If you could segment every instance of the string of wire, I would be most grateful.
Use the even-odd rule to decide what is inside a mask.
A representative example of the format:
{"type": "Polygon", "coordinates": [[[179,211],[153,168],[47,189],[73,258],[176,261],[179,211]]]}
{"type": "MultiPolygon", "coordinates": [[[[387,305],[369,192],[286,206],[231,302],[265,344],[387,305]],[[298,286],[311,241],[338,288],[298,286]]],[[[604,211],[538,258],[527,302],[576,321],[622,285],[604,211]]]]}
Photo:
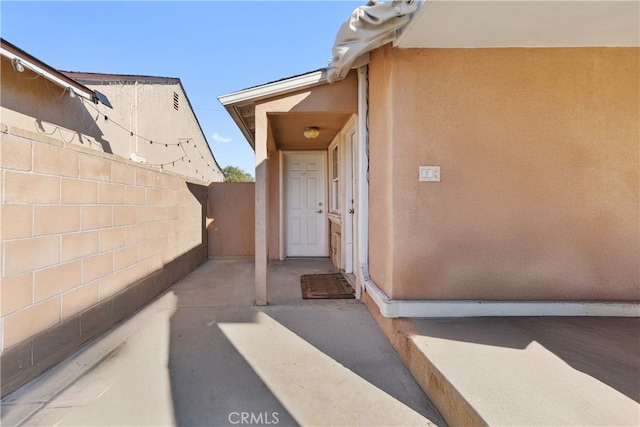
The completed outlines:
{"type": "MultiPolygon", "coordinates": [[[[97,112],[96,123],[102,115],[104,120],[116,126],[131,136],[148,143],[151,145],[156,145],[168,147],[171,146],[177,146],[181,148],[183,155],[175,159],[160,163],[147,163],[148,166],[160,167],[162,170],[166,166],[170,165],[174,166],[178,162],[184,162],[186,160],[191,164],[191,159],[188,152],[185,149],[185,144],[188,145],[193,142],[191,145],[197,152],[201,160],[205,163],[206,167],[210,169],[214,172],[220,172],[211,165],[191,138],[180,138],[175,142],[171,142],[154,140],[138,134],[130,130],[99,110],[89,102],[85,103],[97,112]]],[[[198,168],[195,174],[199,174],[198,168]]]]}

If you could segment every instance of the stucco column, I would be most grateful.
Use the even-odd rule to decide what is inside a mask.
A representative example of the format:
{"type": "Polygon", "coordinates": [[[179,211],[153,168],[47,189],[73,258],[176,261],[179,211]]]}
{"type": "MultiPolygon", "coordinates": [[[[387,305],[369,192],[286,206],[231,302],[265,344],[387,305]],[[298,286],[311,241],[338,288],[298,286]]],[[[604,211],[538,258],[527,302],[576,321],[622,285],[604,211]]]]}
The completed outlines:
{"type": "Polygon", "coordinates": [[[258,108],[256,108],[255,115],[255,122],[256,126],[255,135],[255,158],[256,162],[255,177],[255,288],[254,303],[261,306],[267,304],[267,260],[268,252],[267,247],[268,243],[267,236],[267,179],[268,175],[267,138],[268,133],[266,113],[258,108]]]}

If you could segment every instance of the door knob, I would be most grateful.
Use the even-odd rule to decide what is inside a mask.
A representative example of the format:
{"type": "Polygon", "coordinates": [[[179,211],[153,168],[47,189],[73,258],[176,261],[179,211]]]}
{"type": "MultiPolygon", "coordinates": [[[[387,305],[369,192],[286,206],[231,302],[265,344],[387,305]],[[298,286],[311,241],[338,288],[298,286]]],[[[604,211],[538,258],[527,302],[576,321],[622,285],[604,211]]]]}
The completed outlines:
{"type": "Polygon", "coordinates": [[[317,210],[317,213],[323,213],[323,211],[324,210],[321,209],[317,210]]]}

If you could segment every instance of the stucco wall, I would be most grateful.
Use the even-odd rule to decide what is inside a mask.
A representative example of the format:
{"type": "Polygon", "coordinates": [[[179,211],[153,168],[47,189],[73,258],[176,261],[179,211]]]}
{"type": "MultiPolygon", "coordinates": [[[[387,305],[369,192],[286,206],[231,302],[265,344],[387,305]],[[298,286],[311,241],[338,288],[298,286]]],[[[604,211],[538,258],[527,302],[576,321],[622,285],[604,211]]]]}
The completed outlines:
{"type": "Polygon", "coordinates": [[[371,154],[370,265],[373,280],[393,299],[591,300],[636,300],[640,299],[639,160],[639,50],[635,48],[527,49],[447,49],[399,50],[386,47],[373,52],[370,67],[370,150],[371,154]],[[418,182],[419,165],[440,165],[442,178],[440,183],[418,182]]]}
{"type": "Polygon", "coordinates": [[[207,259],[207,236],[204,224],[207,200],[206,182],[188,181],[181,176],[156,171],[115,156],[3,124],[0,135],[2,200],[0,208],[2,256],[1,275],[1,371],[2,393],[6,393],[64,358],[84,342],[98,335],[133,312],[207,259]]]}
{"type": "Polygon", "coordinates": [[[208,217],[211,221],[208,226],[209,246],[209,257],[235,257],[254,256],[255,250],[255,183],[212,183],[209,187],[209,198],[208,217]]]}
{"type": "Polygon", "coordinates": [[[392,100],[390,87],[391,73],[391,49],[380,49],[373,52],[371,65],[369,67],[369,154],[370,158],[369,171],[369,184],[370,188],[369,203],[369,228],[370,232],[369,257],[369,271],[372,278],[389,294],[394,260],[391,249],[393,225],[392,220],[392,175],[393,169],[391,164],[392,154],[392,115],[390,109],[392,100]]]}

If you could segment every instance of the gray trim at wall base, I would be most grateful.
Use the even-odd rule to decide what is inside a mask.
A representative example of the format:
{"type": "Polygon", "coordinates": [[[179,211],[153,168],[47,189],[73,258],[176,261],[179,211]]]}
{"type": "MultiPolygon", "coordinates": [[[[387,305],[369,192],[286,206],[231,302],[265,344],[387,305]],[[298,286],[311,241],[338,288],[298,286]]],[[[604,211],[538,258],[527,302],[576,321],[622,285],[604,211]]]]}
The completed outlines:
{"type": "Polygon", "coordinates": [[[552,316],[577,317],[582,316],[605,317],[640,317],[640,303],[633,301],[510,301],[476,300],[395,300],[391,299],[372,281],[368,280],[365,285],[366,291],[378,307],[383,317],[390,318],[408,317],[413,318],[462,317],[485,317],[552,316]]]}
{"type": "Polygon", "coordinates": [[[101,335],[128,318],[161,294],[170,286],[188,274],[207,260],[207,249],[199,245],[157,271],[129,286],[115,295],[56,325],[4,350],[0,356],[0,376],[1,389],[0,394],[2,398],[67,358],[91,340],[101,335]]]}

